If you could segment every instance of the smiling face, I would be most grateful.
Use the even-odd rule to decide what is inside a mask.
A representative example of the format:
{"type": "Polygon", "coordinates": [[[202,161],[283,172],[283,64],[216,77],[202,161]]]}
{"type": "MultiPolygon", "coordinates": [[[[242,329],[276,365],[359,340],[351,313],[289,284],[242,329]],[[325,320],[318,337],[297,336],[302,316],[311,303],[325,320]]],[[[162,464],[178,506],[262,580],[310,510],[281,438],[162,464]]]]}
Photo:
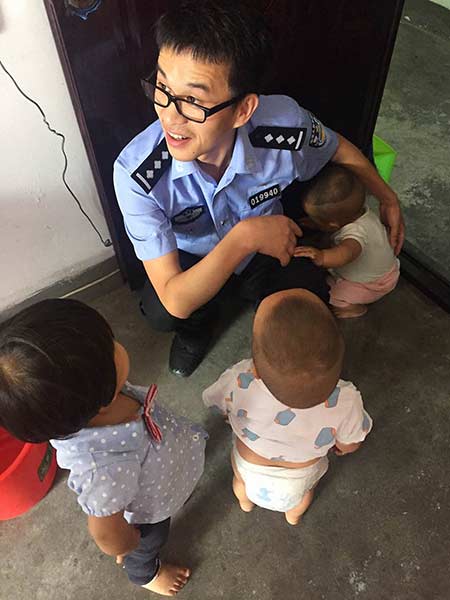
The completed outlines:
{"type": "MultiPolygon", "coordinates": [[[[240,102],[224,109],[211,116],[203,123],[196,123],[179,114],[173,102],[166,108],[154,105],[162,126],[170,153],[176,159],[182,161],[191,161],[197,159],[203,162],[216,164],[222,162],[227,155],[231,155],[234,139],[235,129],[243,125],[250,117],[254,108],[248,116],[248,96],[240,102]]],[[[200,105],[209,108],[229,100],[234,96],[228,84],[229,66],[223,63],[218,64],[195,60],[189,52],[177,53],[164,46],[160,52],[156,77],[156,85],[166,90],[173,95],[194,101],[200,105]]]]}

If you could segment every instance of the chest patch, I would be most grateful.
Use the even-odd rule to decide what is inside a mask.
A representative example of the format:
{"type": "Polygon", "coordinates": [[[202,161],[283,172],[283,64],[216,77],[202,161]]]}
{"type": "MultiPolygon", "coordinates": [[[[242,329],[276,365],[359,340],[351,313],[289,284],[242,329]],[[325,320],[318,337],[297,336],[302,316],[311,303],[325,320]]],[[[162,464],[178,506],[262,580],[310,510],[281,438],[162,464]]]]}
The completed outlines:
{"type": "Polygon", "coordinates": [[[205,211],[205,207],[202,205],[198,205],[185,208],[183,211],[172,217],[171,221],[173,225],[181,225],[191,223],[199,218],[205,211]]]}
{"type": "Polygon", "coordinates": [[[275,184],[267,188],[256,193],[249,197],[248,202],[251,209],[255,208],[261,204],[273,198],[277,197],[281,195],[281,189],[279,184],[275,184]]]}

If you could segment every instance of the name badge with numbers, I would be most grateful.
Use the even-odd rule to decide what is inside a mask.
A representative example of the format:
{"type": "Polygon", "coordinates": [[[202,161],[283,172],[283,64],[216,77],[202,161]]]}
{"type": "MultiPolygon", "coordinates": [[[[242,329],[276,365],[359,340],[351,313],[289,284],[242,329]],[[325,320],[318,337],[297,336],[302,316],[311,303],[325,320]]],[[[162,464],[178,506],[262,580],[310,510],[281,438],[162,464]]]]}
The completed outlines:
{"type": "Polygon", "coordinates": [[[255,208],[261,204],[273,198],[277,197],[281,195],[281,189],[279,184],[275,184],[267,188],[256,193],[249,197],[248,202],[251,209],[255,208]]]}

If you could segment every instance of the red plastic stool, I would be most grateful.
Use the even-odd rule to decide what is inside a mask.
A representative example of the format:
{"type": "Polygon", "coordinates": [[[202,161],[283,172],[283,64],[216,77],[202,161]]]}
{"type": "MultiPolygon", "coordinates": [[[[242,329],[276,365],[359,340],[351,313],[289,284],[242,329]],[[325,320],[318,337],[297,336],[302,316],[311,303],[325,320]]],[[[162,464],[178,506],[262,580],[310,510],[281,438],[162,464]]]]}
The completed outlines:
{"type": "Polygon", "coordinates": [[[23,514],[43,498],[53,483],[57,468],[55,450],[47,443],[33,444],[17,440],[6,431],[0,427],[0,520],[7,520],[23,514]]]}

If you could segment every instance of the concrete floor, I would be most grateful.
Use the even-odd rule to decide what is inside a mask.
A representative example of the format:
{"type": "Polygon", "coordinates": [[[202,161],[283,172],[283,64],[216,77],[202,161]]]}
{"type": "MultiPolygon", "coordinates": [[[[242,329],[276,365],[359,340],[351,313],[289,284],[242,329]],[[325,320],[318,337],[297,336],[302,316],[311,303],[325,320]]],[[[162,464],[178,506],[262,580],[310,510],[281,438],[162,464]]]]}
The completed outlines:
{"type": "Polygon", "coordinates": [[[406,0],[375,132],[397,150],[398,155],[391,182],[398,193],[402,204],[407,228],[407,239],[423,253],[438,272],[450,280],[450,243],[448,233],[450,226],[450,11],[426,0],[406,0]]]}
{"type": "MultiPolygon", "coordinates": [[[[363,393],[366,406],[374,420],[374,429],[361,450],[354,455],[334,460],[303,523],[295,529],[286,524],[281,514],[259,509],[248,515],[241,512],[232,494],[229,459],[230,434],[222,420],[210,416],[201,404],[200,392],[231,364],[249,355],[252,312],[245,309],[220,338],[196,373],[187,381],[168,374],[167,361],[171,335],[151,332],[137,309],[135,296],[124,286],[92,303],[111,323],[117,338],[129,349],[132,367],[131,380],[142,384],[158,381],[161,401],[185,415],[204,423],[210,434],[206,470],[195,495],[175,521],[165,556],[190,565],[195,572],[180,598],[191,599],[326,600],[362,599],[367,600],[447,600],[450,596],[450,514],[448,464],[450,453],[449,391],[450,387],[450,317],[403,281],[396,291],[372,308],[365,318],[341,323],[348,346],[344,376],[354,381],[363,393]]],[[[118,600],[150,597],[148,593],[129,584],[123,571],[97,549],[86,531],[86,520],[61,472],[53,489],[39,505],[20,518],[0,524],[1,581],[0,596],[2,600],[30,598],[34,600],[118,600]]]]}

